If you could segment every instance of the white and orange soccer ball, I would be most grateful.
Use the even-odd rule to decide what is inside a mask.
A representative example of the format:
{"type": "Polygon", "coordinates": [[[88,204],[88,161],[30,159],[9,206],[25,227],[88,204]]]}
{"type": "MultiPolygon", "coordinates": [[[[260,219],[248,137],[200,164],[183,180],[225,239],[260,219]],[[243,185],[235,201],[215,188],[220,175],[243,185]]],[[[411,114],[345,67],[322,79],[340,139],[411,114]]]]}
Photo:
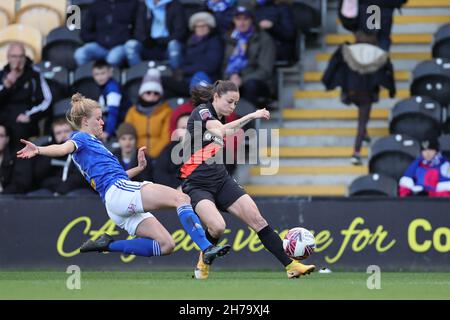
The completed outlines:
{"type": "Polygon", "coordinates": [[[284,250],[289,257],[296,260],[301,260],[305,259],[311,255],[314,251],[316,247],[315,239],[312,233],[308,230],[304,228],[300,227],[296,227],[289,230],[285,236],[283,240],[283,246],[284,250]]]}

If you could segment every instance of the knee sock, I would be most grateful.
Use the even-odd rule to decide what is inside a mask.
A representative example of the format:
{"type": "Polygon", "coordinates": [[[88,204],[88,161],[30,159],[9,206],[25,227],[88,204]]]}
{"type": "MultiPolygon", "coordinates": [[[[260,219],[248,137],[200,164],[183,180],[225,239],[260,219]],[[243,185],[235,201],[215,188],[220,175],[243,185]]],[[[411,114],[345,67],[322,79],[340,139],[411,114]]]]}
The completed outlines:
{"type": "Polygon", "coordinates": [[[269,225],[260,230],[257,234],[266,249],[270,252],[285,266],[289,265],[292,261],[286,254],[284,251],[282,241],[278,234],[277,235],[269,225]]]}
{"type": "Polygon", "coordinates": [[[215,238],[210,234],[208,229],[206,229],[205,232],[207,240],[213,244],[213,245],[217,245],[219,241],[219,238],[215,238]]]}
{"type": "Polygon", "coordinates": [[[114,252],[121,252],[126,254],[130,254],[149,257],[154,256],[161,256],[161,251],[159,243],[157,241],[147,238],[134,238],[136,239],[113,241],[109,246],[109,251],[114,252]]]}
{"type": "Polygon", "coordinates": [[[201,251],[204,251],[213,244],[206,238],[205,232],[198,217],[193,210],[192,205],[183,205],[177,208],[177,212],[180,220],[184,228],[188,233],[194,242],[200,247],[201,251]]]}

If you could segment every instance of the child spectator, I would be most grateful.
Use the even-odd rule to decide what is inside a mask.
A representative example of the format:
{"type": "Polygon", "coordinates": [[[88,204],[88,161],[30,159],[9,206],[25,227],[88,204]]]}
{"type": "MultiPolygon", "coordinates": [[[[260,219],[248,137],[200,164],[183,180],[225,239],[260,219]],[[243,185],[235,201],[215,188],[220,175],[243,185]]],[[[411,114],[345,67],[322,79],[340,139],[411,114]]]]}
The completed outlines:
{"type": "Polygon", "coordinates": [[[6,124],[0,122],[0,194],[22,194],[30,190],[32,185],[32,166],[30,162],[28,163],[22,159],[16,158],[15,150],[12,148],[11,144],[10,131],[6,124]]]}
{"type": "Polygon", "coordinates": [[[117,128],[124,119],[127,112],[131,105],[131,103],[127,97],[122,93],[120,85],[113,77],[113,67],[103,59],[96,61],[93,66],[92,72],[95,83],[99,86],[101,93],[99,99],[99,103],[102,109],[103,114],[105,118],[105,128],[103,134],[103,142],[114,135],[117,128]]]}
{"type": "MultiPolygon", "coordinates": [[[[90,195],[94,194],[90,189],[84,178],[80,173],[73,162],[71,155],[67,155],[57,158],[53,158],[42,156],[36,158],[33,162],[33,173],[34,179],[37,183],[37,190],[31,191],[26,195],[33,196],[42,196],[65,195],[75,196],[76,195],[90,195]]],[[[68,140],[73,130],[71,126],[65,118],[58,118],[53,121],[51,126],[52,132],[52,137],[42,145],[61,144],[68,140]]]]}
{"type": "Polygon", "coordinates": [[[138,148],[145,146],[147,147],[146,152],[153,160],[158,157],[164,147],[170,142],[169,129],[169,122],[172,111],[167,101],[163,101],[163,88],[161,84],[161,78],[159,70],[154,67],[148,70],[139,89],[139,98],[137,104],[129,109],[125,118],[125,122],[132,124],[136,130],[137,134],[137,142],[138,148]]]}
{"type": "Polygon", "coordinates": [[[399,182],[399,193],[400,197],[403,197],[415,195],[422,195],[432,197],[450,197],[450,164],[447,158],[441,154],[438,141],[435,137],[431,137],[421,142],[421,155],[413,161],[407,169],[399,182]]]}
{"type": "MultiPolygon", "coordinates": [[[[131,124],[124,122],[118,128],[116,134],[120,147],[121,148],[114,153],[118,159],[120,163],[124,169],[126,171],[137,166],[138,162],[137,157],[138,150],[136,146],[137,138],[136,130],[131,124]]],[[[147,164],[146,168],[140,173],[131,179],[133,181],[153,181],[152,165],[150,159],[146,155],[147,164]]]]}

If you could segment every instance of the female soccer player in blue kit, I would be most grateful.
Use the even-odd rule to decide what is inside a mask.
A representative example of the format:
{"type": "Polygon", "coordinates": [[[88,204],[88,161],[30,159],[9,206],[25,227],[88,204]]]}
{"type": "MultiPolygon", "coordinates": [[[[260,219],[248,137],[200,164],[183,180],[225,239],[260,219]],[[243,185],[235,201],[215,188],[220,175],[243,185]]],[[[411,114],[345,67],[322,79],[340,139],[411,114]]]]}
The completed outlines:
{"type": "Polygon", "coordinates": [[[80,251],[85,252],[95,251],[100,252],[118,252],[143,256],[155,256],[171,254],[175,246],[174,242],[170,234],[162,225],[149,211],[167,207],[176,207],[179,218],[184,228],[203,252],[204,262],[209,265],[216,257],[225,255],[230,249],[230,245],[220,246],[212,245],[207,239],[200,221],[191,206],[189,196],[181,192],[163,185],[155,184],[147,181],[141,182],[134,182],[129,179],[142,172],[146,165],[144,153],[145,147],[138,150],[138,166],[125,172],[115,156],[105,147],[99,139],[102,135],[104,123],[102,119],[102,112],[98,103],[79,94],[74,94],[72,98],[72,105],[67,117],[72,126],[78,130],[73,132],[69,140],[62,144],[39,147],[28,141],[20,140],[26,146],[16,153],[19,158],[31,158],[38,155],[57,157],[72,154],[73,161],[94,190],[99,193],[105,205],[108,215],[117,225],[125,230],[131,235],[137,235],[136,239],[114,241],[111,236],[105,234],[94,240],[89,240],[81,246],[80,251]]]}

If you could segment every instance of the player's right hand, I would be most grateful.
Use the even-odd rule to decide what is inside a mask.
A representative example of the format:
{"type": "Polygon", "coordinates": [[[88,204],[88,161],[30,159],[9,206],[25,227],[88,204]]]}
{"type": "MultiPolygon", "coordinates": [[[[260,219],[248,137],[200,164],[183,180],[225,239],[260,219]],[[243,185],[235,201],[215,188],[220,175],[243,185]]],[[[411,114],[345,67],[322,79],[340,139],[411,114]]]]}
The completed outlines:
{"type": "Polygon", "coordinates": [[[17,153],[17,157],[19,158],[28,159],[33,157],[39,154],[39,152],[38,147],[31,142],[23,139],[20,139],[21,142],[25,144],[25,147],[18,151],[17,153]]]}

